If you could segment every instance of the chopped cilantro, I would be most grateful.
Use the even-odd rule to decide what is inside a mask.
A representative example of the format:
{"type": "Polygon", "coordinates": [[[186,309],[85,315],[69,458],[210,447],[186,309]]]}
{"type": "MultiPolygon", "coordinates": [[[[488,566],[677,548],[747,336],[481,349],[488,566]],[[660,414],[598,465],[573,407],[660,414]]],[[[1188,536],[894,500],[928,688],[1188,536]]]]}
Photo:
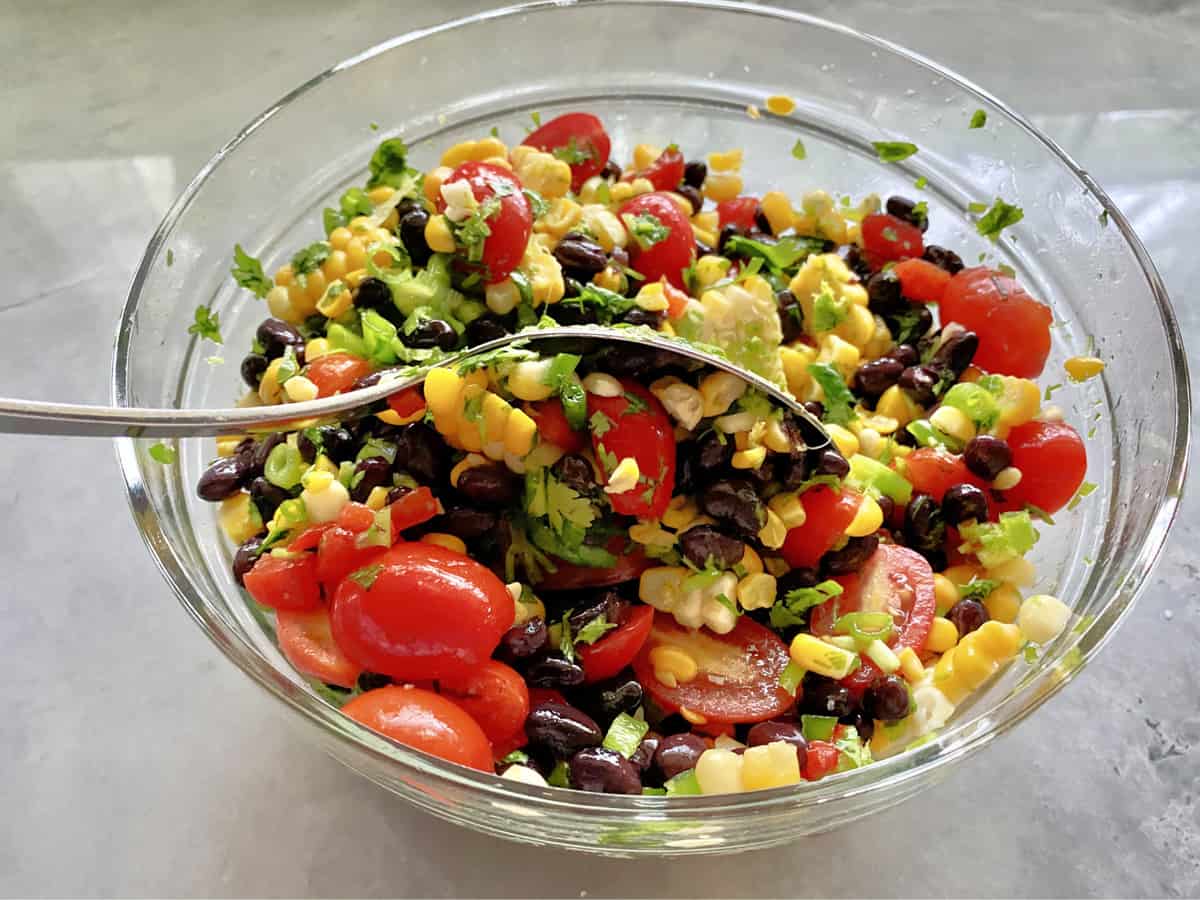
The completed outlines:
{"type": "Polygon", "coordinates": [[[981,109],[976,109],[971,117],[969,124],[969,129],[978,129],[984,127],[987,121],[987,114],[985,110],[981,109]]]}
{"type": "Polygon", "coordinates": [[[996,267],[999,272],[1010,278],[1016,278],[1016,272],[1014,268],[1006,263],[999,263],[996,267]]]}
{"type": "Polygon", "coordinates": [[[1107,210],[1102,210],[1098,218],[1099,224],[1103,227],[1107,227],[1109,223],[1109,214],[1107,210]]]}
{"type": "Polygon", "coordinates": [[[778,600],[770,609],[770,625],[777,629],[792,627],[803,627],[807,625],[806,612],[811,608],[822,604],[831,598],[839,595],[844,591],[841,586],[830,578],[813,587],[794,589],[786,593],[782,600],[778,600]]]}
{"type": "Polygon", "coordinates": [[[825,332],[833,330],[849,315],[849,301],[844,298],[835,297],[832,289],[827,282],[822,282],[820,291],[814,299],[813,316],[813,327],[816,332],[825,332]]]}
{"type": "Polygon", "coordinates": [[[626,401],[626,406],[619,416],[634,415],[646,412],[649,408],[646,402],[638,395],[626,392],[623,396],[626,401]]]}
{"type": "Polygon", "coordinates": [[[1064,386],[1062,383],[1057,383],[1052,385],[1048,385],[1045,389],[1044,396],[1044,401],[1050,401],[1052,394],[1064,386]]]}
{"type": "Polygon", "coordinates": [[[741,612],[733,601],[724,593],[719,593],[714,599],[721,605],[728,610],[735,616],[740,616],[741,612]]]}
{"type": "Polygon", "coordinates": [[[881,162],[897,162],[908,158],[917,153],[918,149],[916,145],[908,142],[876,141],[873,145],[881,162]]]}
{"type": "Polygon", "coordinates": [[[924,190],[928,184],[928,179],[924,176],[919,176],[914,182],[914,187],[920,190],[924,190]]]}
{"type": "Polygon", "coordinates": [[[597,514],[590,502],[545,469],[526,473],[525,509],[530,516],[546,519],[553,530],[561,535],[568,523],[583,532],[595,521],[597,514]]]}
{"type": "Polygon", "coordinates": [[[1084,498],[1088,496],[1098,488],[1097,484],[1085,481],[1081,484],[1076,493],[1067,506],[1068,511],[1074,510],[1084,498]]]}
{"type": "MultiPolygon", "coordinates": [[[[988,208],[987,204],[980,202],[970,202],[967,208],[969,213],[980,213],[985,212],[988,208]]],[[[981,261],[986,254],[980,254],[980,260],[981,261]]]]}
{"type": "Polygon", "coordinates": [[[598,438],[602,438],[614,425],[613,421],[601,410],[597,410],[588,420],[589,426],[593,435],[598,438]]]}
{"type": "Polygon", "coordinates": [[[291,263],[293,273],[301,284],[305,283],[306,276],[317,269],[329,256],[331,252],[331,247],[329,243],[324,241],[318,241],[302,249],[292,256],[291,263]]]}
{"type": "Polygon", "coordinates": [[[805,146],[801,138],[797,138],[792,148],[791,153],[794,158],[801,161],[805,160],[807,156],[805,146]]]}
{"type": "Polygon", "coordinates": [[[399,191],[408,191],[414,189],[418,172],[407,165],[407,147],[401,138],[391,138],[381,142],[369,162],[370,176],[366,184],[367,190],[382,185],[390,186],[399,191]]]}
{"type": "Polygon", "coordinates": [[[973,600],[981,602],[999,586],[999,580],[975,578],[959,588],[959,595],[961,600],[973,600]]]}
{"type": "Polygon", "coordinates": [[[259,260],[248,255],[239,244],[235,244],[234,253],[234,264],[230,271],[238,285],[251,291],[257,296],[261,298],[266,296],[273,286],[273,282],[265,276],[262,266],[259,260]]]}
{"type": "Polygon", "coordinates": [[[611,474],[616,468],[619,463],[618,458],[601,443],[597,443],[596,448],[596,456],[602,467],[606,473],[611,474]]]}
{"type": "Polygon", "coordinates": [[[158,463],[165,465],[169,465],[175,463],[177,458],[176,450],[160,442],[151,446],[148,451],[151,458],[158,463]]]}
{"type": "Polygon", "coordinates": [[[727,240],[723,252],[729,256],[754,257],[761,257],[772,271],[783,272],[794,268],[809,256],[823,251],[824,243],[823,239],[800,237],[788,235],[771,244],[756,240],[740,235],[733,235],[727,240]]]}
{"type": "Polygon", "coordinates": [[[570,788],[570,782],[569,767],[565,761],[559,760],[554,767],[547,779],[547,783],[551,786],[562,788],[570,788]]]}
{"type": "Polygon", "coordinates": [[[194,310],[194,322],[188,328],[188,333],[197,335],[202,339],[207,339],[219,344],[223,343],[220,329],[219,314],[213,312],[208,306],[200,305],[194,310]]]}
{"type": "Polygon", "coordinates": [[[923,320],[920,308],[914,305],[900,313],[888,316],[888,325],[897,344],[912,343],[924,334],[921,328],[923,320]]]}
{"type": "Polygon", "coordinates": [[[167,248],[166,255],[165,259],[167,267],[172,267],[174,262],[174,253],[172,248],[167,248]]]}
{"type": "Polygon", "coordinates": [[[825,408],[824,421],[835,424],[845,425],[857,418],[854,408],[855,400],[839,372],[828,363],[813,363],[808,366],[808,372],[822,389],[825,396],[824,404],[825,408]]]}
{"type": "Polygon", "coordinates": [[[586,162],[594,158],[595,152],[590,144],[581,147],[577,142],[575,137],[571,136],[567,144],[553,149],[551,154],[556,158],[570,165],[575,165],[586,162]]]}
{"type": "Polygon", "coordinates": [[[577,296],[561,300],[559,306],[577,307],[581,310],[586,310],[594,314],[598,323],[606,325],[614,323],[636,306],[636,302],[632,299],[594,284],[589,283],[582,286],[577,296]]]}
{"type": "Polygon", "coordinates": [[[382,564],[375,563],[352,572],[348,577],[359,585],[365,590],[369,591],[372,587],[379,574],[382,570],[382,564]]]}
{"type": "Polygon", "coordinates": [[[618,627],[617,623],[609,622],[606,616],[602,614],[586,623],[573,637],[573,644],[593,644],[609,631],[618,627]]]}
{"type": "Polygon", "coordinates": [[[658,218],[650,213],[643,212],[636,215],[625,213],[621,217],[630,235],[637,243],[641,250],[647,250],[670,237],[670,229],[658,218]]]}
{"type": "Polygon", "coordinates": [[[1056,522],[1051,515],[1042,508],[1032,504],[1026,503],[1023,508],[1029,513],[1031,517],[1035,518],[1049,525],[1053,526],[1056,522]]]}
{"type": "Polygon", "coordinates": [[[1038,649],[1035,644],[1029,643],[1023,649],[1022,653],[1023,659],[1026,663],[1031,665],[1035,664],[1038,658],[1038,649]]]}
{"type": "Polygon", "coordinates": [[[482,260],[485,240],[491,235],[491,229],[487,221],[499,212],[501,207],[501,200],[493,195],[479,204],[469,217],[454,226],[456,242],[467,249],[467,258],[469,262],[478,263],[482,260]]]}
{"type": "Polygon", "coordinates": [[[914,204],[913,209],[913,214],[917,217],[919,222],[923,224],[928,222],[928,203],[924,199],[914,204]]]}
{"type": "Polygon", "coordinates": [[[498,127],[494,125],[490,128],[489,133],[491,137],[495,138],[499,138],[499,132],[498,127]]]}
{"type": "Polygon", "coordinates": [[[535,110],[530,113],[531,120],[536,128],[541,127],[541,118],[540,111],[535,110]]]}
{"type": "Polygon", "coordinates": [[[1004,229],[1016,224],[1023,219],[1023,210],[1019,207],[1007,203],[1000,198],[996,198],[995,202],[979,220],[976,224],[978,233],[994,241],[1004,229]]]}

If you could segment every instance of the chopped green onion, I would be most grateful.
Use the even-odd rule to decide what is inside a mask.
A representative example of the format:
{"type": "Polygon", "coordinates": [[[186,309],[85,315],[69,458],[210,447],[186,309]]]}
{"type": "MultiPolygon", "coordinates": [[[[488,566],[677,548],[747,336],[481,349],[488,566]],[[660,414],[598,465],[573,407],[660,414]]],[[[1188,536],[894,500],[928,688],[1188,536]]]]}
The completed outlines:
{"type": "Polygon", "coordinates": [[[628,759],[636,753],[640,746],[643,738],[649,729],[648,723],[622,712],[613,721],[603,741],[603,747],[619,753],[628,759]]]}
{"type": "Polygon", "coordinates": [[[806,673],[805,670],[794,662],[789,660],[788,664],[785,668],[780,677],[779,682],[782,689],[794,697],[797,693],[803,678],[806,673]]]}
{"type": "Polygon", "coordinates": [[[687,770],[667,780],[664,784],[667,796],[677,796],[700,795],[702,792],[694,770],[687,770]]]}
{"type": "Polygon", "coordinates": [[[853,612],[842,615],[834,624],[834,633],[850,635],[856,642],[867,643],[877,640],[885,640],[892,635],[894,627],[894,621],[891,615],[885,612],[853,612]]]}
{"type": "Polygon", "coordinates": [[[837,716],[801,715],[801,726],[802,734],[806,741],[828,741],[832,738],[833,732],[838,724],[837,716]]]}
{"type": "Polygon", "coordinates": [[[910,157],[918,152],[918,148],[914,143],[897,141],[875,141],[873,145],[881,162],[898,162],[910,157]]]}
{"type": "Polygon", "coordinates": [[[303,475],[308,467],[298,449],[285,442],[274,447],[269,454],[264,467],[264,477],[271,483],[286,490],[290,490],[300,484],[303,475]]]}
{"type": "Polygon", "coordinates": [[[148,451],[151,458],[158,463],[165,465],[173,464],[177,458],[177,454],[174,448],[169,447],[160,442],[151,446],[148,451]]]}

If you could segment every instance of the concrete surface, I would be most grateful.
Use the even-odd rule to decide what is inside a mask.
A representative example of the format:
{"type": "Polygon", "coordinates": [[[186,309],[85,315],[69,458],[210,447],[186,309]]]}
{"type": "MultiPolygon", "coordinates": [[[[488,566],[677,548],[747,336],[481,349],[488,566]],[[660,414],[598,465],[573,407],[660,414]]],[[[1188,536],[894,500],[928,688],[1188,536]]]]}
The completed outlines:
{"type": "MultiPolygon", "coordinates": [[[[287,727],[283,711],[219,656],[172,600],[133,530],[110,446],[82,441],[0,438],[0,638],[4,711],[0,722],[0,893],[8,895],[403,895],[407,896],[1184,895],[1200,894],[1200,601],[1196,597],[1200,494],[1190,492],[1166,554],[1135,611],[1097,663],[1025,725],[914,801],[861,825],[766,853],[672,863],[602,861],[493,841],[427,818],[325,758],[287,727]]],[[[12,0],[0,5],[0,241],[7,275],[0,296],[0,392],[21,396],[98,401],[107,399],[112,329],[143,245],[174,195],[204,160],[245,121],[310,74],[388,35],[483,6],[462,0],[444,2],[439,13],[364,2],[153,3],[130,0],[85,4],[12,0]]],[[[1192,302],[1200,264],[1194,245],[1200,193],[1200,5],[1176,2],[879,2],[846,0],[807,7],[937,57],[1031,115],[1089,169],[1127,211],[1164,275],[1192,346],[1200,346],[1200,310],[1192,302]]]]}

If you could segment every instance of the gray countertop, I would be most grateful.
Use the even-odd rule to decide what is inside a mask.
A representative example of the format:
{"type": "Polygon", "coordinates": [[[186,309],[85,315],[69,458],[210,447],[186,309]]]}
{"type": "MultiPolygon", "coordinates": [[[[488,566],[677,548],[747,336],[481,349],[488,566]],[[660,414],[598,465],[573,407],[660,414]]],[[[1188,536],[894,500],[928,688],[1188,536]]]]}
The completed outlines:
{"type": "MultiPolygon", "coordinates": [[[[423,815],[332,762],[305,741],[280,708],[224,660],[178,608],[136,536],[111,448],[94,441],[0,437],[1,680],[7,701],[0,722],[0,894],[541,896],[1042,895],[1192,895],[1200,893],[1200,607],[1197,592],[1200,495],[1189,493],[1165,554],[1138,605],[1098,660],[1029,721],[915,800],[857,825],[770,852],[674,862],[600,860],[512,845],[466,832],[423,815]]],[[[0,135],[0,242],[8,265],[0,305],[2,393],[93,402],[107,400],[112,328],[146,239],[193,171],[245,121],[320,68],[397,32],[482,8],[483,4],[444,0],[440,14],[350,0],[335,4],[293,0],[177,4],[130,0],[78,5],[44,0],[0,3],[0,106],[8,123],[0,135]]],[[[805,8],[907,45],[958,70],[1028,114],[1096,176],[1126,211],[1165,277],[1189,343],[1200,346],[1200,308],[1191,302],[1200,267],[1194,244],[1200,193],[1200,5],[1169,0],[1037,3],[844,0],[805,8]]]]}

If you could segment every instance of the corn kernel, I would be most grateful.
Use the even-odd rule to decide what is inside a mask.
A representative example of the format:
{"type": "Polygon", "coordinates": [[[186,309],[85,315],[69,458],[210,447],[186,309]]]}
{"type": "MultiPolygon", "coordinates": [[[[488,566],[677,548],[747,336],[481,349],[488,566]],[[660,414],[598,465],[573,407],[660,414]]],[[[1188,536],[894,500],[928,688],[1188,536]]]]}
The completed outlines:
{"type": "Polygon", "coordinates": [[[765,105],[768,111],[776,115],[783,116],[788,116],[796,109],[796,103],[794,99],[786,95],[772,95],[765,100],[765,105]]]}
{"type": "Polygon", "coordinates": [[[628,532],[630,539],[645,546],[671,547],[675,541],[675,535],[663,529],[657,521],[640,521],[629,528],[628,532]]]}
{"type": "Polygon", "coordinates": [[[1019,484],[1022,478],[1023,474],[1020,469],[1012,466],[1008,466],[1000,471],[992,482],[991,487],[998,491],[1004,491],[1011,490],[1019,484]]]}
{"type": "Polygon", "coordinates": [[[642,285],[634,299],[638,307],[644,310],[652,312],[659,312],[667,310],[669,306],[663,283],[659,281],[642,285]]]}
{"type": "Polygon", "coordinates": [[[848,459],[858,453],[860,446],[858,438],[850,431],[841,425],[827,424],[825,428],[830,438],[842,456],[848,459]]]}
{"type": "Polygon", "coordinates": [[[991,620],[1006,624],[1015,622],[1021,603],[1021,595],[1015,586],[1006,582],[1002,582],[985,597],[983,602],[991,620]]]}
{"type": "Polygon", "coordinates": [[[498,156],[502,157],[507,156],[508,150],[502,141],[494,137],[489,137],[478,141],[467,141],[456,144],[446,150],[441,157],[440,164],[453,169],[467,162],[482,161],[498,156]]]}
{"type": "Polygon", "coordinates": [[[441,184],[452,174],[453,168],[446,166],[439,166],[427,172],[423,180],[422,189],[424,196],[431,204],[436,203],[440,196],[441,184]]]}
{"type": "Polygon", "coordinates": [[[719,371],[705,376],[700,382],[698,387],[703,403],[703,417],[719,416],[726,412],[734,402],[744,394],[748,387],[746,382],[739,377],[729,372],[719,371]]]}
{"type": "Polygon", "coordinates": [[[583,211],[579,204],[563,196],[551,202],[545,214],[534,222],[533,228],[535,232],[550,235],[555,239],[555,243],[579,224],[583,217],[583,211]]]}
{"type": "Polygon", "coordinates": [[[237,544],[241,544],[253,537],[261,531],[262,523],[256,508],[252,506],[250,495],[240,491],[221,501],[218,516],[218,520],[223,530],[230,540],[237,544]]]}
{"type": "Polygon", "coordinates": [[[641,474],[636,460],[632,457],[624,457],[617,465],[609,477],[608,482],[604,488],[605,493],[618,494],[634,489],[637,485],[641,474]]]}
{"type": "Polygon", "coordinates": [[[795,492],[782,492],[773,496],[768,502],[768,508],[775,512],[788,530],[802,526],[806,520],[806,512],[799,495],[795,492]]]}
{"type": "Polygon", "coordinates": [[[644,143],[640,143],[634,146],[632,157],[634,171],[642,171],[646,169],[660,157],[663,151],[662,148],[655,145],[644,143]]]}
{"type": "Polygon", "coordinates": [[[1105,370],[1105,363],[1097,357],[1074,356],[1064,361],[1064,369],[1073,382],[1083,382],[1098,375],[1105,370]]]}
{"type": "Polygon", "coordinates": [[[911,683],[919,681],[925,675],[925,669],[919,657],[912,648],[905,646],[898,655],[901,676],[911,683]]]}
{"type": "Polygon", "coordinates": [[[883,525],[883,516],[882,509],[877,501],[872,497],[864,495],[861,500],[852,521],[845,529],[845,534],[849,537],[864,537],[874,533],[883,525]]]}
{"type": "Polygon", "coordinates": [[[777,583],[774,576],[761,572],[754,574],[748,574],[739,581],[737,587],[737,599],[743,609],[766,609],[774,605],[776,599],[777,583]]]}
{"type": "Polygon", "coordinates": [[[453,253],[456,248],[455,240],[444,215],[433,215],[428,219],[424,231],[425,240],[431,250],[435,252],[446,253],[453,253]]]}
{"type": "Polygon", "coordinates": [[[1006,582],[1018,587],[1027,587],[1033,584],[1036,579],[1036,568],[1031,561],[1023,557],[1016,557],[999,565],[988,568],[988,577],[1002,582],[1006,582]]]}
{"type": "Polygon", "coordinates": [[[671,645],[661,644],[650,651],[649,660],[659,681],[671,687],[692,681],[697,677],[699,670],[696,660],[683,649],[671,645]],[[671,678],[674,683],[666,679],[671,678]]]}
{"type": "Polygon", "coordinates": [[[744,789],[742,781],[743,757],[727,749],[710,748],[704,751],[696,763],[695,772],[697,781],[703,794],[741,793],[744,789]]]}
{"type": "Polygon", "coordinates": [[[278,372],[283,361],[282,357],[271,361],[260,380],[258,391],[259,397],[265,405],[272,405],[281,402],[282,396],[282,388],[278,381],[278,372]]]}
{"type": "Polygon", "coordinates": [[[440,546],[458,553],[465,555],[467,551],[465,543],[457,536],[446,533],[431,532],[424,535],[420,538],[420,542],[440,546]]]}
{"type": "Polygon", "coordinates": [[[288,289],[283,286],[276,286],[269,291],[265,299],[268,309],[272,316],[297,325],[303,318],[298,316],[292,306],[288,289]]]}
{"type": "Polygon", "coordinates": [[[240,444],[245,438],[245,435],[236,434],[218,436],[215,441],[216,452],[219,457],[228,457],[233,455],[240,444]]]}
{"type": "Polygon", "coordinates": [[[547,399],[554,394],[555,388],[545,382],[552,362],[548,358],[517,363],[510,372],[507,379],[508,390],[517,398],[524,401],[535,402],[547,399]]]}
{"type": "Polygon", "coordinates": [[[774,234],[779,234],[792,226],[793,213],[790,201],[785,193],[778,191],[770,191],[763,196],[760,202],[760,206],[774,234]]]}
{"type": "Polygon", "coordinates": [[[738,148],[723,152],[712,152],[707,155],[709,169],[719,172],[739,171],[743,161],[743,150],[738,148]]]}
{"type": "Polygon", "coordinates": [[[976,427],[970,418],[962,411],[954,407],[946,406],[941,406],[932,413],[929,418],[931,425],[945,434],[965,444],[975,437],[976,427]]]}
{"type": "Polygon", "coordinates": [[[761,574],[764,570],[763,561],[757,552],[748,544],[746,543],[742,558],[737,565],[749,575],[761,574]]]}
{"type": "Polygon", "coordinates": [[[943,574],[935,573],[933,577],[935,602],[938,615],[943,615],[959,601],[960,593],[957,585],[943,574]]]}
{"type": "Polygon", "coordinates": [[[522,586],[518,581],[505,585],[514,603],[514,626],[523,624],[533,618],[540,618],[545,622],[547,614],[545,607],[542,601],[531,593],[523,590],[522,586]]]}
{"type": "Polygon", "coordinates": [[[786,539],[788,530],[778,514],[768,508],[765,515],[766,523],[758,533],[759,540],[767,549],[777,549],[783,546],[786,539]]]}
{"type": "Polygon", "coordinates": [[[744,184],[741,175],[730,172],[710,172],[703,185],[703,195],[708,199],[719,202],[735,199],[741,192],[744,184]]]}
{"type": "Polygon", "coordinates": [[[789,648],[790,657],[800,668],[835,679],[842,679],[854,668],[859,659],[858,653],[831,645],[808,633],[800,633],[795,636],[789,648]]]}
{"type": "Polygon", "coordinates": [[[679,530],[689,524],[698,514],[698,509],[695,503],[688,497],[681,495],[677,495],[671,499],[662,517],[662,523],[673,529],[679,530]]]}
{"type": "Polygon", "coordinates": [[[731,462],[732,467],[736,469],[750,470],[760,468],[766,459],[767,449],[761,446],[745,450],[740,450],[734,453],[731,462]]]}
{"type": "Polygon", "coordinates": [[[381,511],[387,504],[387,497],[391,489],[387,487],[381,485],[373,488],[368,496],[365,506],[375,511],[381,511]]]}
{"type": "Polygon", "coordinates": [[[680,708],[679,713],[684,719],[693,724],[702,725],[707,723],[707,718],[701,714],[685,706],[680,708]]]}
{"type": "Polygon", "coordinates": [[[665,380],[661,379],[656,384],[658,389],[651,385],[651,391],[659,400],[666,410],[679,425],[690,431],[698,425],[703,415],[703,397],[699,390],[676,379],[671,383],[663,385],[659,383],[665,380]]]}
{"type": "Polygon", "coordinates": [[[572,174],[568,164],[549,153],[523,145],[512,148],[510,155],[514,170],[523,186],[535,191],[547,199],[552,199],[565,196],[570,189],[572,174]]]}
{"type": "Polygon", "coordinates": [[[999,376],[1001,380],[1001,393],[997,400],[1000,410],[1000,414],[992,430],[997,437],[1005,438],[1011,428],[1032,420],[1038,415],[1041,403],[1041,392],[1036,383],[1029,379],[1006,376],[999,376]]]}
{"type": "Polygon", "coordinates": [[[897,385],[893,385],[882,394],[876,404],[876,413],[889,417],[897,422],[898,427],[903,427],[921,415],[921,408],[897,385]]]}
{"type": "Polygon", "coordinates": [[[287,380],[283,386],[284,392],[291,402],[303,402],[317,399],[319,391],[316,384],[303,375],[295,375],[287,380]]]}
{"type": "Polygon", "coordinates": [[[1058,598],[1048,594],[1035,594],[1023,601],[1018,612],[1016,623],[1025,638],[1037,644],[1046,644],[1059,635],[1069,622],[1071,614],[1070,608],[1058,598]]]}
{"type": "Polygon", "coordinates": [[[772,788],[795,784],[801,781],[799,758],[795,746],[783,741],[775,741],[764,745],[752,747],[745,750],[743,755],[742,784],[744,790],[749,791],[772,788]]]}
{"type": "Polygon", "coordinates": [[[620,204],[629,199],[634,195],[634,190],[630,182],[619,181],[610,186],[610,198],[613,204],[620,204]]]}
{"type": "Polygon", "coordinates": [[[932,622],[926,644],[926,650],[937,653],[943,653],[955,646],[958,642],[959,637],[958,630],[952,621],[938,615],[932,622]]]}
{"type": "Polygon", "coordinates": [[[602,205],[590,203],[582,208],[582,221],[595,236],[597,241],[606,253],[611,253],[615,247],[626,247],[628,240],[628,234],[621,220],[611,211],[602,205]]]}
{"type": "Polygon", "coordinates": [[[780,349],[780,358],[789,392],[798,398],[806,395],[811,382],[811,376],[808,371],[808,366],[815,361],[817,354],[817,349],[803,344],[791,347],[784,347],[780,349]]]}
{"type": "Polygon", "coordinates": [[[753,120],[759,120],[761,117],[761,113],[757,106],[750,103],[745,109],[747,116],[753,120]]]}
{"type": "Polygon", "coordinates": [[[514,409],[508,420],[505,432],[504,443],[505,451],[518,457],[526,456],[534,449],[533,445],[537,432],[537,425],[525,412],[519,409],[514,409]]]}
{"type": "Polygon", "coordinates": [[[510,277],[485,286],[485,302],[489,309],[498,315],[506,315],[518,306],[521,300],[520,290],[510,277]]]}

